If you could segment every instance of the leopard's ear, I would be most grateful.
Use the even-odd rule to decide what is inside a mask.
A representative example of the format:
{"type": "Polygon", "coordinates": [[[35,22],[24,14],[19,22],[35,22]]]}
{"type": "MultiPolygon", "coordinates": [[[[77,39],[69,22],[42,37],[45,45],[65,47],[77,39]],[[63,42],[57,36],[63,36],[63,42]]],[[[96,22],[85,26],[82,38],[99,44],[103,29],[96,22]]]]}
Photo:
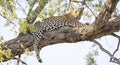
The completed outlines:
{"type": "Polygon", "coordinates": [[[72,10],[74,10],[78,7],[73,6],[71,6],[72,10]]]}
{"type": "Polygon", "coordinates": [[[84,9],[83,7],[79,8],[75,7],[72,7],[72,12],[71,10],[70,15],[76,18],[76,19],[80,19],[84,9]]]}

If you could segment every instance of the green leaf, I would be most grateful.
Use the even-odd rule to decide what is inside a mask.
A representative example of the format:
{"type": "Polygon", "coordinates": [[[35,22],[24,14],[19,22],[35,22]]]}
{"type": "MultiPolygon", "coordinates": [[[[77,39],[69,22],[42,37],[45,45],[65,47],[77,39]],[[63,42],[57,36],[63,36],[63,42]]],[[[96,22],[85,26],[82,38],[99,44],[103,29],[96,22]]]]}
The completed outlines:
{"type": "Polygon", "coordinates": [[[4,26],[9,26],[10,25],[10,21],[7,20],[4,26]]]}
{"type": "Polygon", "coordinates": [[[0,41],[3,40],[4,40],[3,36],[0,36],[0,41]]]}
{"type": "Polygon", "coordinates": [[[11,13],[13,13],[13,6],[9,5],[8,4],[8,8],[11,13]]]}
{"type": "Polygon", "coordinates": [[[21,21],[19,22],[20,28],[19,29],[21,33],[26,33],[27,29],[27,27],[28,23],[24,21],[19,20],[21,21]]]}
{"type": "Polygon", "coordinates": [[[28,55],[30,51],[28,50],[30,49],[26,48],[24,54],[28,55]]]}
{"type": "Polygon", "coordinates": [[[98,55],[98,51],[94,51],[94,56],[97,56],[98,55]]]}
{"type": "Polygon", "coordinates": [[[5,2],[2,0],[0,0],[0,6],[4,7],[5,6],[5,2]]]}
{"type": "Polygon", "coordinates": [[[2,10],[1,15],[3,16],[7,15],[6,14],[5,10],[2,10]]]}

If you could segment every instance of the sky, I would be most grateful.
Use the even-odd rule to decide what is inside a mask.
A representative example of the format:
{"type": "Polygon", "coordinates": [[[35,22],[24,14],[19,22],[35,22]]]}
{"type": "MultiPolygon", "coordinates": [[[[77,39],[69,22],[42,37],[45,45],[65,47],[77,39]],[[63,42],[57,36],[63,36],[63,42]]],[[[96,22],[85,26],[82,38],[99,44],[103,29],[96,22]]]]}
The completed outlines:
{"type": "MultiPolygon", "coordinates": [[[[86,65],[86,55],[90,53],[88,52],[92,52],[94,48],[92,46],[94,43],[87,41],[83,41],[85,42],[70,43],[72,44],[66,43],[62,43],[54,45],[44,47],[40,52],[40,55],[43,61],[43,63],[39,63],[36,58],[35,55],[34,50],[32,53],[31,51],[29,55],[22,54],[21,60],[25,61],[28,65],[86,65]]],[[[98,39],[96,40],[99,41],[101,44],[102,42],[103,47],[111,52],[112,52],[116,49],[118,40],[117,39],[113,37],[108,35],[98,39]]],[[[4,20],[0,15],[0,36],[3,36],[6,41],[9,40],[13,39],[18,36],[14,34],[13,31],[10,31],[11,28],[15,26],[11,25],[8,27],[4,27],[5,22],[5,18],[4,20]]],[[[99,47],[95,47],[95,49],[97,49],[99,53],[98,56],[95,57],[96,63],[98,65],[118,65],[110,62],[109,61],[110,57],[99,49],[99,47]]],[[[8,61],[0,64],[6,65],[8,64],[11,65],[16,65],[16,60],[10,60],[8,61]]],[[[15,11],[18,13],[19,17],[23,17],[23,18],[25,17],[24,13],[20,11],[15,11]]],[[[114,56],[120,57],[120,51],[114,56]]],[[[19,26],[15,28],[18,33],[18,30],[19,26]]],[[[120,35],[119,31],[118,33],[115,33],[119,35],[120,35]]],[[[119,3],[117,7],[119,7],[120,5],[119,3]]],[[[23,4],[25,4],[24,2],[23,4]]],[[[21,63],[20,65],[22,65],[21,63]]]]}

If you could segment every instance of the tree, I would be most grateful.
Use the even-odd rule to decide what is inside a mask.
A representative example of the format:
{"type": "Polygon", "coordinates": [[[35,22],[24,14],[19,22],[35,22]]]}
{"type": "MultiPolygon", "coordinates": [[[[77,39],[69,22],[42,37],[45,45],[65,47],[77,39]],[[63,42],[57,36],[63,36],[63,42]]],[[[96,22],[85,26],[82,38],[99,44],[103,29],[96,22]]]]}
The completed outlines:
{"type": "Polygon", "coordinates": [[[67,42],[69,43],[85,41],[89,41],[93,42],[98,45],[101,50],[110,56],[111,63],[112,62],[113,62],[117,64],[120,64],[120,62],[119,58],[113,56],[118,51],[120,43],[118,41],[118,46],[116,50],[115,50],[113,54],[106,50],[98,41],[94,40],[107,35],[111,35],[119,39],[120,39],[120,36],[119,36],[113,32],[118,32],[120,29],[120,15],[117,14],[116,17],[113,17],[112,15],[113,13],[116,14],[114,11],[118,9],[116,7],[119,0],[106,0],[106,2],[98,1],[99,4],[92,4],[93,2],[93,0],[85,0],[81,1],[73,0],[64,1],[65,3],[66,4],[61,4],[64,2],[61,0],[55,0],[55,2],[53,5],[52,1],[53,0],[36,0],[30,1],[32,0],[26,0],[25,2],[29,3],[25,6],[30,6],[25,9],[20,3],[22,3],[18,0],[2,0],[0,1],[1,9],[1,13],[0,15],[8,21],[5,22],[7,22],[6,26],[8,26],[11,24],[15,26],[17,25],[12,21],[16,21],[17,20],[20,25],[20,32],[18,36],[14,39],[7,41],[3,44],[1,44],[1,48],[0,59],[2,61],[6,61],[13,58],[19,60],[20,62],[20,59],[14,57],[17,55],[23,54],[26,50],[27,49],[29,49],[29,51],[33,51],[33,46],[32,48],[33,42],[33,37],[32,35],[28,33],[28,28],[31,29],[33,29],[32,25],[37,18],[43,19],[47,17],[48,16],[52,16],[55,14],[61,15],[66,13],[71,10],[70,8],[72,7],[72,3],[81,4],[81,6],[85,6],[91,13],[92,14],[84,13],[83,16],[87,15],[85,16],[88,18],[94,15],[95,19],[94,22],[86,26],[81,28],[73,27],[63,27],[57,30],[50,32],[45,33],[43,34],[48,37],[43,37],[43,38],[39,44],[39,49],[49,45],[61,43],[67,42]],[[19,18],[15,11],[17,10],[17,7],[21,7],[20,8],[24,13],[26,17],[27,18],[23,19],[19,18]],[[54,6],[57,9],[53,9],[52,7],[54,6]],[[93,6],[95,9],[95,11],[92,10],[93,6]],[[47,11],[48,8],[46,7],[49,7],[49,11],[47,11]],[[63,8],[63,11],[61,11],[61,8],[63,8]],[[26,14],[26,10],[28,9],[28,11],[26,14]],[[46,13],[50,14],[48,15],[44,14],[46,13]],[[42,15],[45,15],[43,18],[42,15]],[[4,52],[7,52],[5,55],[4,52]],[[104,3],[104,5],[101,4],[104,3]],[[96,13],[100,12],[99,13],[99,14],[96,13]],[[52,9],[50,9],[51,7],[52,9]],[[57,10],[57,14],[56,12],[57,10]],[[68,2],[70,3],[67,3],[68,2]],[[61,36],[62,35],[64,36],[61,36]],[[10,55],[7,55],[8,54],[10,55]]]}

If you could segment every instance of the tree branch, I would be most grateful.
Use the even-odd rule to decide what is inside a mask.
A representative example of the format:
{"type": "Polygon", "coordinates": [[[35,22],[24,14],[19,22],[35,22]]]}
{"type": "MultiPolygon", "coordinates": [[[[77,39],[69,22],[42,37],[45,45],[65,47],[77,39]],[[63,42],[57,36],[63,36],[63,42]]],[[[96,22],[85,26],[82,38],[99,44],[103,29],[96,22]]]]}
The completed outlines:
{"type": "Polygon", "coordinates": [[[32,15],[33,11],[32,10],[37,0],[33,0],[30,4],[28,0],[29,7],[29,11],[26,19],[27,19],[28,24],[30,19],[30,18],[33,14],[32,15]]]}
{"type": "Polygon", "coordinates": [[[19,2],[17,2],[17,3],[24,13],[26,15],[27,15],[25,9],[21,6],[19,2]]]}
{"type": "MultiPolygon", "coordinates": [[[[101,37],[107,35],[111,35],[111,33],[115,32],[120,30],[120,16],[116,18],[111,20],[112,21],[107,22],[103,28],[99,30],[101,31],[99,32],[100,31],[91,32],[91,31],[93,28],[93,26],[91,25],[86,26],[82,28],[74,27],[75,28],[71,27],[63,27],[57,30],[52,31],[44,33],[41,41],[39,44],[39,47],[40,49],[44,47],[44,46],[48,46],[49,45],[61,43],[68,42],[68,43],[77,42],[89,40],[93,40],[101,37]],[[96,33],[98,34],[93,34],[96,33]],[[81,33],[82,32],[84,33],[81,33]],[[88,34],[89,33],[91,34],[88,34]]],[[[8,48],[11,49],[12,55],[13,57],[17,55],[23,54],[24,52],[24,50],[21,46],[21,45],[25,47],[24,48],[28,48],[31,51],[33,51],[33,36],[29,34],[24,34],[20,35],[16,38],[6,42],[2,45],[1,44],[2,48],[2,49],[7,50],[8,48]]],[[[12,58],[3,58],[5,59],[4,61],[11,59],[12,58]]]]}
{"type": "Polygon", "coordinates": [[[85,5],[90,11],[94,16],[96,19],[97,17],[96,16],[90,7],[85,3],[85,5]]]}
{"type": "Polygon", "coordinates": [[[33,12],[32,9],[36,1],[37,0],[34,0],[32,4],[31,3],[30,7],[27,18],[26,17],[27,22],[32,24],[40,13],[46,4],[47,4],[48,0],[41,0],[39,1],[39,5],[37,7],[33,12]]]}
{"type": "Polygon", "coordinates": [[[95,26],[94,28],[99,29],[102,28],[102,26],[104,26],[105,23],[108,22],[108,21],[111,18],[111,15],[112,15],[113,11],[114,11],[119,0],[114,0],[114,2],[112,0],[106,0],[106,2],[105,2],[104,6],[101,8],[101,11],[97,17],[93,24],[95,26]],[[96,25],[96,26],[95,25],[96,25]]]}
{"type": "Polygon", "coordinates": [[[104,49],[104,48],[100,43],[95,40],[93,40],[91,41],[98,45],[101,50],[110,56],[112,60],[111,61],[115,63],[120,64],[119,58],[118,60],[115,56],[114,58],[114,54],[113,56],[108,50],[104,49]],[[112,61],[113,60],[115,61],[112,61]]]}
{"type": "MultiPolygon", "coordinates": [[[[27,63],[26,63],[19,58],[13,58],[21,62],[25,65],[27,65],[27,63]]],[[[16,63],[19,64],[19,63],[20,62],[16,63]]]]}
{"type": "MultiPolygon", "coordinates": [[[[39,44],[39,49],[40,49],[46,46],[54,44],[62,43],[66,42],[70,43],[83,41],[87,41],[96,39],[106,35],[110,35],[114,32],[116,32],[120,30],[120,16],[117,17],[113,19],[109,20],[107,20],[111,17],[109,17],[112,13],[115,8],[118,1],[119,0],[114,0],[114,2],[112,2],[109,4],[105,4],[102,10],[93,24],[85,26],[81,28],[82,27],[62,27],[56,30],[47,32],[44,33],[41,40],[39,44]],[[108,9],[105,8],[107,5],[108,9]],[[110,11],[110,12],[107,11],[111,10],[110,11]],[[102,28],[101,26],[102,23],[102,28]],[[103,23],[104,21],[104,25],[103,23]]],[[[31,51],[33,51],[33,40],[34,40],[32,35],[28,33],[26,34],[22,34],[20,35],[16,38],[6,42],[2,45],[1,46],[3,50],[11,49],[12,56],[11,58],[7,58],[4,56],[3,55],[4,61],[6,61],[10,59],[14,58],[14,56],[19,55],[24,53],[25,49],[24,48],[26,48],[27,48],[31,51]],[[25,47],[23,48],[22,45],[23,46],[25,47]]],[[[48,0],[47,1],[43,0],[40,0],[44,2],[42,2],[39,3],[40,5],[40,6],[36,8],[35,12],[37,13],[41,13],[39,12],[43,9],[42,7],[46,4],[42,5],[42,4],[45,3],[47,3],[48,0]],[[41,3],[43,3],[41,4],[40,4],[41,3]]],[[[33,20],[38,15],[36,15],[31,19],[33,20]]],[[[111,1],[113,0],[109,0],[111,1]]]]}
{"type": "MultiPolygon", "coordinates": [[[[114,56],[117,51],[119,50],[120,42],[120,36],[117,35],[113,33],[114,34],[110,34],[112,35],[117,38],[118,38],[118,43],[117,47],[113,53],[112,55],[114,56]]],[[[112,57],[110,60],[110,61],[116,63],[116,59],[115,61],[112,57]]],[[[119,63],[120,65],[120,60],[119,63]]]]}
{"type": "Polygon", "coordinates": [[[0,14],[1,18],[2,17],[8,21],[15,26],[18,26],[6,17],[1,15],[3,14],[0,14]]]}

